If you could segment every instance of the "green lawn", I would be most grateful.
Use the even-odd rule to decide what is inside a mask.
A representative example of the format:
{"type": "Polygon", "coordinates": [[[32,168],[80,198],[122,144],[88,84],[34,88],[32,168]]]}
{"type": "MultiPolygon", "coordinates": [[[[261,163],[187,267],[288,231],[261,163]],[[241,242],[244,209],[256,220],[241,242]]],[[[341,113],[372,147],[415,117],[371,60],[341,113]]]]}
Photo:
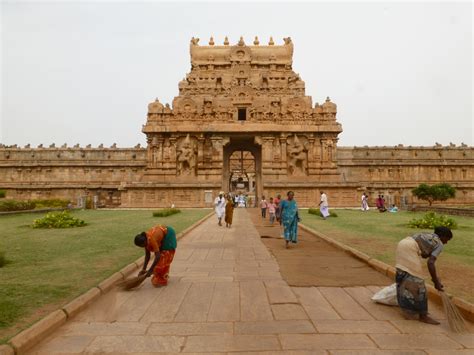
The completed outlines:
{"type": "MultiPolygon", "coordinates": [[[[311,215],[305,210],[301,210],[302,223],[333,238],[357,249],[373,257],[391,265],[395,265],[395,251],[397,243],[405,237],[421,231],[427,231],[432,232],[432,230],[413,229],[406,226],[407,222],[413,218],[420,218],[426,213],[422,212],[416,212],[381,213],[374,210],[367,212],[356,210],[332,209],[339,217],[331,217],[324,221],[320,216],[311,215]]],[[[459,228],[453,231],[454,238],[445,247],[436,266],[441,270],[442,280],[446,287],[450,287],[449,291],[473,302],[474,298],[472,286],[474,274],[474,218],[470,217],[450,216],[458,222],[459,228]]]]}
{"type": "Polygon", "coordinates": [[[86,221],[88,225],[84,227],[65,229],[33,229],[29,227],[34,219],[40,218],[45,214],[24,214],[9,216],[0,216],[0,250],[5,252],[7,264],[0,269],[0,344],[48,313],[78,296],[144,254],[143,250],[134,246],[133,237],[140,232],[145,230],[158,223],[173,226],[178,233],[209,213],[210,209],[189,209],[172,216],[160,218],[152,217],[152,211],[143,210],[137,211],[76,211],[73,215],[86,221]]]}

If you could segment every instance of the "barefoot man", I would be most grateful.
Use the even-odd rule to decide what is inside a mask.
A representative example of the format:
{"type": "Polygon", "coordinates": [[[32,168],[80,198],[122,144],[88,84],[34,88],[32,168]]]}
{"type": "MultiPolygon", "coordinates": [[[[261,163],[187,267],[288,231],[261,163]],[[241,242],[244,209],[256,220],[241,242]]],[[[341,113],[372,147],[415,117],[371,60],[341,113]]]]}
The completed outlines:
{"type": "Polygon", "coordinates": [[[440,323],[428,316],[428,305],[427,292],[423,277],[421,257],[427,259],[427,266],[435,288],[440,291],[443,291],[443,286],[438,278],[435,266],[435,262],[443,249],[443,245],[447,243],[452,237],[452,233],[450,229],[446,227],[436,227],[433,233],[419,233],[401,240],[398,244],[396,252],[396,270],[397,300],[406,318],[411,318],[418,317],[419,321],[431,324],[438,324],[440,323]]]}
{"type": "Polygon", "coordinates": [[[145,259],[143,267],[139,274],[141,275],[146,273],[147,277],[153,275],[151,282],[155,287],[166,286],[168,282],[170,266],[173,260],[177,243],[176,234],[173,228],[169,226],[158,225],[145,232],[138,234],[135,238],[134,242],[136,246],[145,248],[145,259]],[[155,254],[154,260],[148,271],[146,270],[151,256],[151,252],[155,254]]]}

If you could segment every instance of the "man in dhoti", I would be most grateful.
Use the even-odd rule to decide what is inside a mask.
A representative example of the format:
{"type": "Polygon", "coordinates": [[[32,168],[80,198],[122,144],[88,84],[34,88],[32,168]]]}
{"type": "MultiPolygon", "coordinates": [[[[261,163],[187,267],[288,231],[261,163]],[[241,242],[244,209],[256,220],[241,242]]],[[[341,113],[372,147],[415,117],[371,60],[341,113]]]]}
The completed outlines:
{"type": "Polygon", "coordinates": [[[320,208],[320,212],[323,218],[324,219],[325,219],[330,215],[328,207],[328,199],[326,194],[322,191],[321,192],[320,202],[319,204],[320,208]]]}
{"type": "Polygon", "coordinates": [[[452,233],[450,229],[446,227],[436,227],[433,233],[420,233],[405,238],[398,243],[396,254],[396,270],[397,300],[406,318],[413,318],[418,317],[419,321],[436,325],[440,323],[429,316],[428,315],[428,306],[427,291],[425,285],[421,258],[427,259],[427,266],[435,288],[440,291],[443,291],[443,286],[438,278],[435,266],[435,262],[443,249],[443,245],[447,243],[452,237],[452,233]]]}
{"type": "Polygon", "coordinates": [[[222,217],[223,219],[225,213],[225,209],[226,201],[224,197],[224,193],[225,192],[221,191],[219,192],[219,196],[215,198],[214,202],[216,215],[217,215],[219,227],[220,226],[222,225],[222,217]]]}

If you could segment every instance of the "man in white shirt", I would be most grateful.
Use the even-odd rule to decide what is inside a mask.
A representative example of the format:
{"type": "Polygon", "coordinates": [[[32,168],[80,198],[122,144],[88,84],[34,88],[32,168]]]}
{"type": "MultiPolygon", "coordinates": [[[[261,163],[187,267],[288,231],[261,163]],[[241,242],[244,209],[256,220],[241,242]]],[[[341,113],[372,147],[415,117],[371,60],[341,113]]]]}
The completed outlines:
{"type": "Polygon", "coordinates": [[[218,223],[220,227],[223,224],[221,223],[223,216],[224,218],[226,201],[224,197],[224,192],[222,191],[220,191],[219,196],[215,198],[214,204],[215,206],[215,211],[218,218],[218,223]]]}
{"type": "Polygon", "coordinates": [[[326,194],[322,191],[321,192],[321,196],[319,205],[320,207],[320,211],[323,218],[324,219],[325,219],[330,215],[328,207],[328,199],[326,194]]]}

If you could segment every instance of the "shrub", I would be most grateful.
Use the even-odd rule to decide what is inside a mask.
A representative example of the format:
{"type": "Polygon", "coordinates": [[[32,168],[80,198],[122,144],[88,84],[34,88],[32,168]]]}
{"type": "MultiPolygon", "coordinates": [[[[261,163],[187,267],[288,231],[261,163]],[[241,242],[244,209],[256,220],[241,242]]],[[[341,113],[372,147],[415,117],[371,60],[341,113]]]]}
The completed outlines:
{"type": "Polygon", "coordinates": [[[179,209],[175,208],[167,208],[163,209],[153,212],[153,217],[165,217],[175,214],[182,212],[179,209]]]}
{"type": "Polygon", "coordinates": [[[65,199],[39,199],[35,200],[31,200],[36,204],[36,208],[65,208],[69,205],[69,200],[65,199]]]}
{"type": "Polygon", "coordinates": [[[31,210],[35,208],[36,204],[32,201],[28,201],[8,200],[4,200],[0,201],[0,211],[14,211],[31,210]]]}
{"type": "Polygon", "coordinates": [[[45,217],[38,219],[34,220],[32,227],[35,228],[62,228],[81,227],[86,225],[85,221],[77,218],[73,217],[69,211],[63,211],[61,212],[53,212],[47,213],[45,217]]]}
{"type": "Polygon", "coordinates": [[[450,185],[446,183],[441,183],[430,186],[426,184],[420,184],[419,186],[412,190],[413,195],[422,200],[428,201],[430,207],[434,201],[444,201],[450,198],[454,198],[456,193],[456,189],[450,185]]]}
{"type": "Polygon", "coordinates": [[[6,196],[6,191],[4,190],[0,190],[0,198],[5,198],[6,196]]]}
{"type": "MultiPolygon", "coordinates": [[[[309,208],[308,211],[309,214],[317,215],[321,217],[323,217],[319,209],[317,208],[309,208]]],[[[329,213],[330,213],[329,217],[338,217],[337,213],[334,212],[330,210],[329,213]]]]}
{"type": "Polygon", "coordinates": [[[5,253],[2,251],[0,251],[0,267],[3,267],[6,263],[5,253]]]}
{"type": "Polygon", "coordinates": [[[458,226],[455,220],[444,215],[440,215],[433,212],[429,212],[422,217],[424,218],[417,219],[413,219],[408,222],[408,226],[411,228],[432,229],[438,226],[442,226],[447,227],[451,229],[456,229],[458,226]]]}

